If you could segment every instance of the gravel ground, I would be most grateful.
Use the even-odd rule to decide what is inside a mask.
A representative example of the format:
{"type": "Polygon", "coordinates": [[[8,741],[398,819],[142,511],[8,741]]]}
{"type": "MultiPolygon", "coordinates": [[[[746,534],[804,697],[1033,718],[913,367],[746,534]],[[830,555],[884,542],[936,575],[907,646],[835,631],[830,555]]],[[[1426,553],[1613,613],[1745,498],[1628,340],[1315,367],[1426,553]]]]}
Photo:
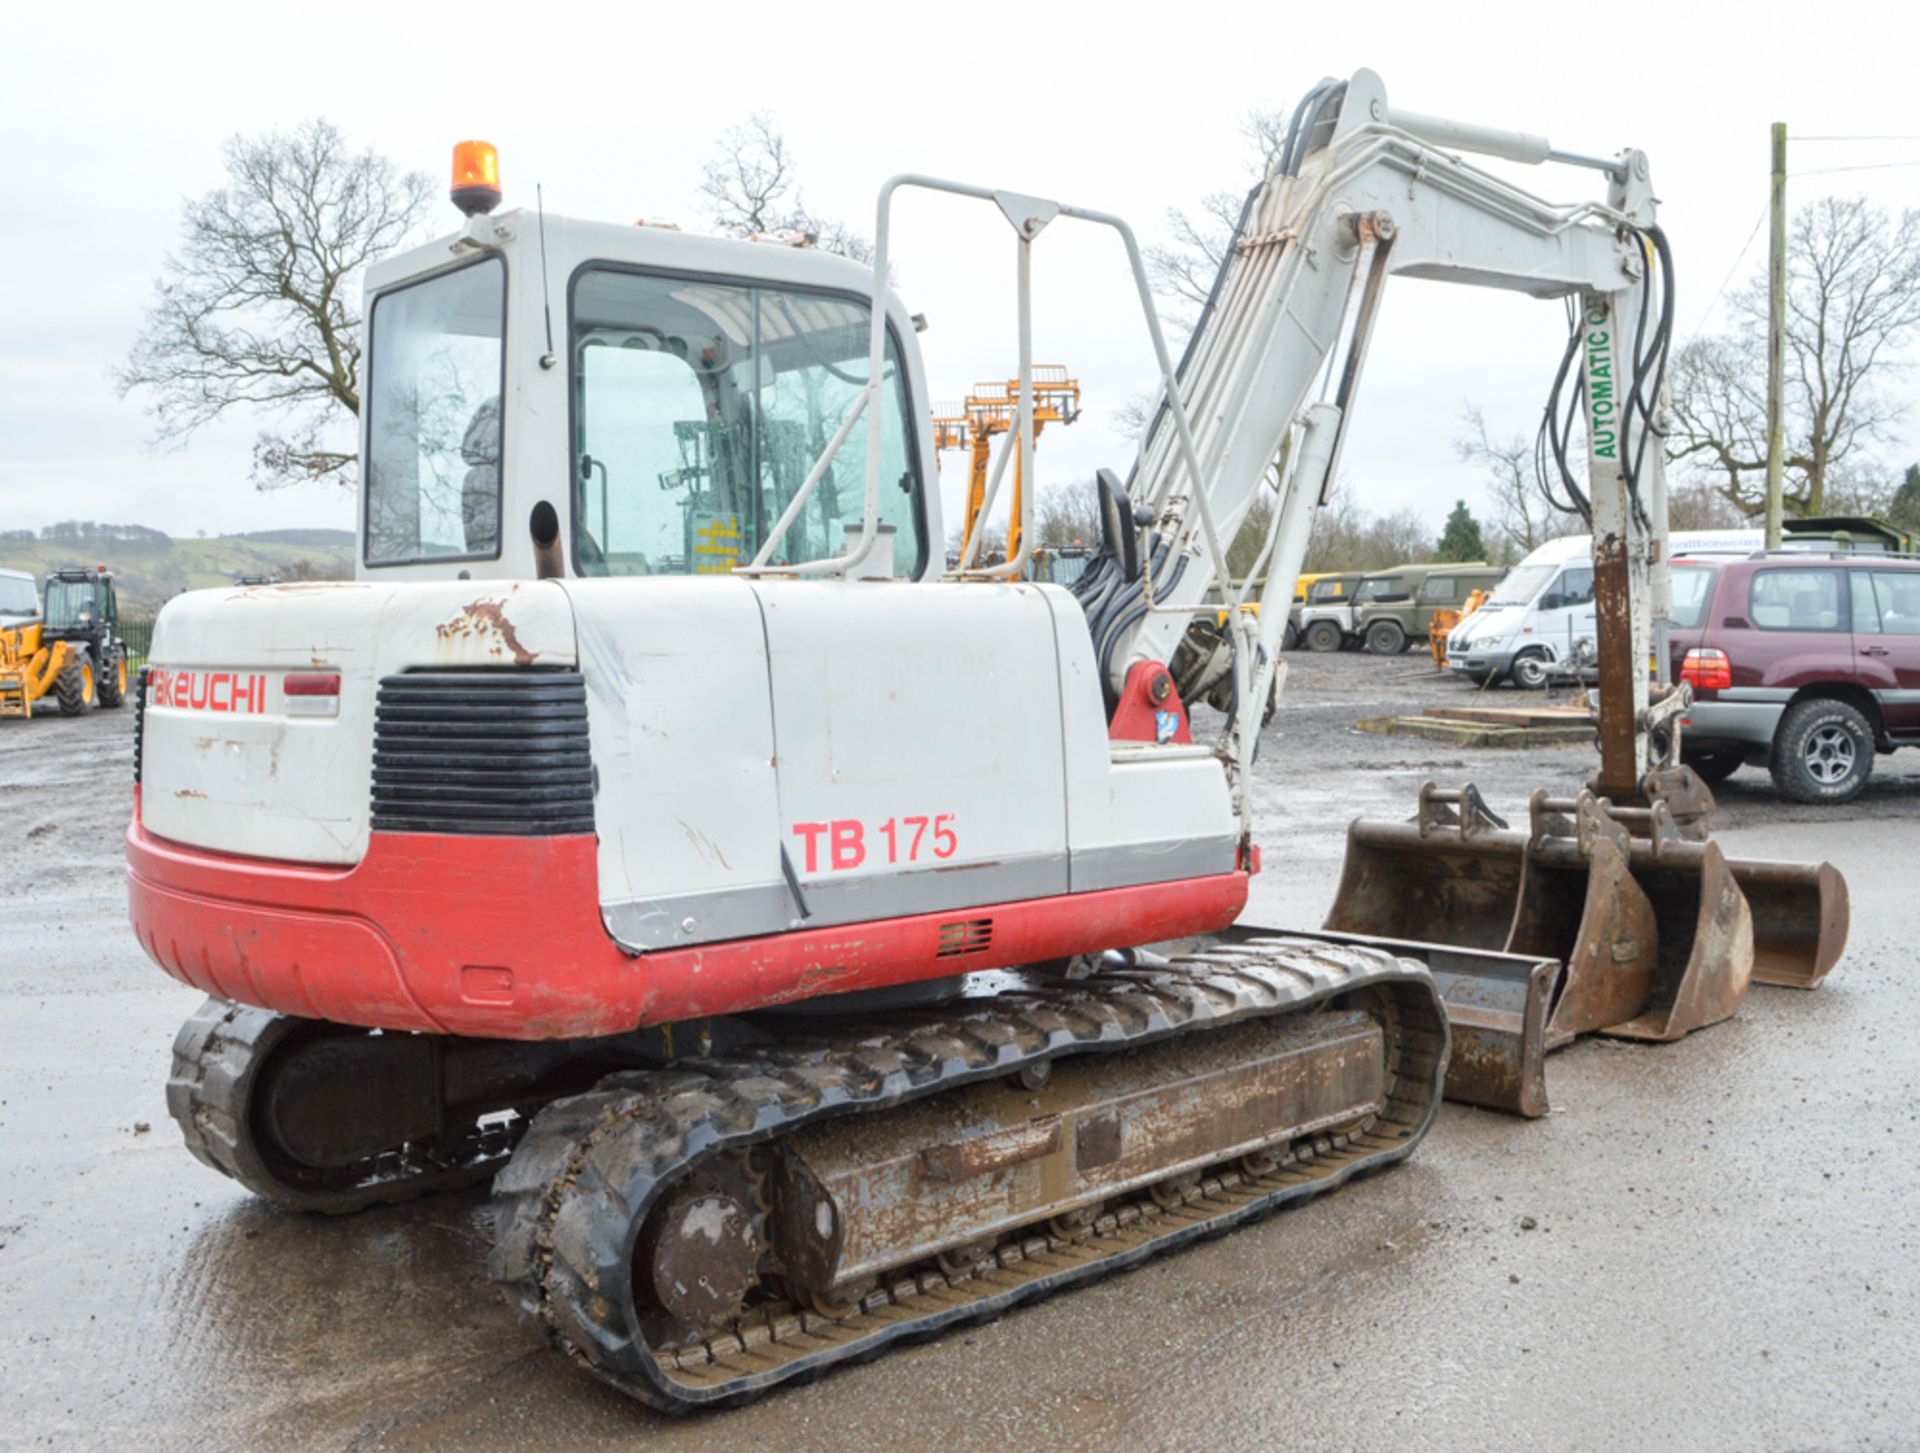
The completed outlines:
{"type": "MultiPolygon", "coordinates": [[[[1920,752],[1883,760],[1863,798],[1837,811],[1781,804],[1761,772],[1743,771],[1721,789],[1716,834],[1740,855],[1831,859],[1853,886],[1853,944],[1828,984],[1813,994],[1757,989],[1738,1019],[1668,1047],[1583,1041],[1549,1062],[1555,1115],[1533,1123],[1450,1104],[1412,1162],[1315,1203],[1101,1284],[736,1411],[670,1423],[632,1406],[526,1342],[482,1276],[487,1210],[478,1192],[333,1222],[273,1212],[188,1158],[161,1096],[172,1032],[198,1000],[148,963],[126,930],[119,844],[130,792],[128,715],[117,711],[78,721],[0,722],[0,875],[9,909],[0,1002],[0,1448],[810,1448],[903,1446],[911,1439],[974,1448],[1131,1447],[1910,1447],[1920,1443],[1919,1157],[1913,1152],[1920,1059],[1908,1014],[1910,946],[1920,935],[1913,872],[1920,752]]],[[[1258,801],[1265,866],[1246,917],[1273,926],[1317,924],[1338,879],[1343,824],[1357,813],[1407,815],[1419,782],[1474,780],[1503,812],[1540,785],[1571,791],[1593,767],[1591,749],[1467,750],[1352,731],[1352,721],[1471,694],[1418,660],[1294,655],[1289,693],[1263,747],[1258,801]]]]}

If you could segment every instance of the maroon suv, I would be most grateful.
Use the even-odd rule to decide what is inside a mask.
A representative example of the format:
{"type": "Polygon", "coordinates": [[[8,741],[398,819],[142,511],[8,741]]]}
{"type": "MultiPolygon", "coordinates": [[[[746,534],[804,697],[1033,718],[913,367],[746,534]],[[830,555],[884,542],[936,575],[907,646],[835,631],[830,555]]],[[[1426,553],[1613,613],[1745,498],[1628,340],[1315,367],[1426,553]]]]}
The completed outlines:
{"type": "Polygon", "coordinates": [[[1766,764],[1781,794],[1801,802],[1840,803],[1860,793],[1872,769],[1873,755],[1920,742],[1920,561],[1861,554],[1829,557],[1775,554],[1739,559],[1679,559],[1674,562],[1674,606],[1670,638],[1675,676],[1692,684],[1695,697],[1682,736],[1683,759],[1710,782],[1720,782],[1744,764],[1766,764]]]}

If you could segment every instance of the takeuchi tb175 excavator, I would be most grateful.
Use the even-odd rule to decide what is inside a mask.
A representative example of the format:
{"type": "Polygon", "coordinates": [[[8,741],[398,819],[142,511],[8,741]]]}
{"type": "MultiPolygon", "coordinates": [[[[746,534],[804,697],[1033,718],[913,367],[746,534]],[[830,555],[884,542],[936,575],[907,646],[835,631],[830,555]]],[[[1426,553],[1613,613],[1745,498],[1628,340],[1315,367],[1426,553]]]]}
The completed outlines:
{"type": "Polygon", "coordinates": [[[1736,1009],[1756,968],[1811,984],[1844,937],[1845,891],[1830,868],[1727,863],[1699,831],[1707,799],[1675,761],[1686,692],[1645,669],[1665,598],[1665,495],[1656,421],[1673,300],[1645,155],[1566,155],[1540,139],[1396,111],[1365,70],[1311,90],[1246,208],[1204,314],[1177,364],[1163,341],[1132,232],[1114,215],[1005,190],[902,175],[880,192],[872,269],[816,250],[504,211],[492,148],[456,148],[457,232],[369,269],[357,578],[194,592],[165,607],[140,684],[139,790],[127,838],[133,928],[166,972],[213,995],[177,1036],[169,1105],[195,1155],[280,1206],[336,1214],[493,1177],[493,1276],[542,1338],[623,1391],[673,1411],[725,1402],[1087,1279],[1330,1189],[1410,1155],[1446,1093],[1537,1114],[1544,1051],[1589,1028],[1667,1038],[1736,1009]],[[1392,273],[1508,288],[1568,306],[1548,457],[1593,526],[1601,643],[1601,768],[1592,789],[1510,831],[1470,787],[1425,792],[1413,824],[1359,824],[1332,923],[1299,933],[1236,925],[1258,862],[1249,787],[1293,582],[1353,408],[1373,319],[1392,273]],[[1027,582],[1033,489],[1010,558],[982,565],[980,544],[1010,456],[1033,481],[1030,253],[1049,227],[1107,228],[1152,338],[1161,392],[1129,474],[1102,473],[1099,557],[1071,589],[1027,582]],[[1017,407],[956,568],[945,567],[928,394],[913,319],[887,287],[896,197],[908,188],[996,208],[1011,226],[1019,312],[1017,407]],[[1461,159],[1462,151],[1589,169],[1602,199],[1552,205],[1461,159]],[[1280,483],[1249,612],[1224,555],[1276,460],[1280,483]],[[1229,704],[1219,741],[1197,741],[1186,701],[1229,704]],[[1566,447],[1582,412],[1592,448],[1577,471],[1566,447]],[[1739,873],[1778,887],[1751,912],[1739,873]]]}

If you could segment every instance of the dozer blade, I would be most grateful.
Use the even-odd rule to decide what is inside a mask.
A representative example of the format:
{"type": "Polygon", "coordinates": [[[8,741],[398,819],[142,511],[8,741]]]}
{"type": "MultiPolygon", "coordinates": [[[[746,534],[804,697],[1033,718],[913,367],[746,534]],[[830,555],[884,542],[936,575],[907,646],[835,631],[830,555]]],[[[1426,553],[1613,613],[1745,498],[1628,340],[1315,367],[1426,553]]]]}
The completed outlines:
{"type": "MultiPolygon", "coordinates": [[[[1431,960],[1457,1039],[1470,1049],[1446,1083],[1449,1098],[1528,1113],[1543,1113],[1546,1097],[1540,1057],[1586,1033],[1669,1041],[1737,1012],[1754,971],[1756,928],[1731,868],[1715,845],[1679,839],[1667,808],[1617,809],[1589,794],[1563,801],[1535,793],[1528,833],[1510,830],[1470,787],[1446,793],[1427,783],[1412,822],[1354,821],[1340,888],[1325,929],[1401,941],[1395,951],[1417,957],[1421,946],[1483,950],[1556,965],[1556,973],[1517,979],[1511,965],[1465,963],[1450,981],[1431,960]],[[1632,837],[1629,820],[1647,829],[1648,838],[1632,837]]],[[[1795,882],[1800,905],[1781,908],[1767,938],[1784,966],[1830,964],[1844,935],[1845,885],[1812,869],[1771,864],[1795,882]],[[1810,931],[1803,922],[1809,902],[1827,913],[1810,931]]]]}
{"type": "MultiPolygon", "coordinates": [[[[1548,1016],[1564,969],[1559,959],[1343,932],[1289,930],[1289,936],[1370,948],[1427,965],[1449,1022],[1451,1046],[1443,1092],[1446,1099],[1535,1118],[1550,1113],[1543,1065],[1548,1046],[1548,1016]]],[[[1231,928],[1217,936],[1227,943],[1258,936],[1261,931],[1231,928]]]]}

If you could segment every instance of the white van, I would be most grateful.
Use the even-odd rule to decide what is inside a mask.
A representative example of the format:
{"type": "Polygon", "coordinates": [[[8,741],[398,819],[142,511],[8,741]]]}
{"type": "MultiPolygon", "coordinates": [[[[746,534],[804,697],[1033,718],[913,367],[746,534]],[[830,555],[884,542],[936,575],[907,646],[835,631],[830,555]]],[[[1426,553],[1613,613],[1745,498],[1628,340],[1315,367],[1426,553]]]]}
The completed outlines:
{"type": "MultiPolygon", "coordinates": [[[[1565,664],[1591,652],[1596,633],[1590,535],[1570,535],[1544,543],[1513,567],[1481,608],[1460,622],[1448,636],[1447,659],[1449,670],[1486,685],[1509,676],[1518,687],[1543,687],[1557,664],[1565,664]]],[[[1709,530],[1674,533],[1670,540],[1671,555],[1749,554],[1764,547],[1764,533],[1757,530],[1709,530]]]]}

